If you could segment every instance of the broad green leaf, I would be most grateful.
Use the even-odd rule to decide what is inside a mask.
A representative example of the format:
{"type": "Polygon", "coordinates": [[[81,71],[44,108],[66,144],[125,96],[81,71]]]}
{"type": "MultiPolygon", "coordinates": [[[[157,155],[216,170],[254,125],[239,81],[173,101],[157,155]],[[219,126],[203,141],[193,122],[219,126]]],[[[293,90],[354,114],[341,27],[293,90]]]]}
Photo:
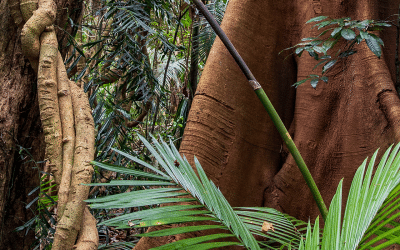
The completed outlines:
{"type": "Polygon", "coordinates": [[[308,80],[312,79],[311,78],[308,78],[298,81],[291,86],[297,87],[308,80]]]}
{"type": "Polygon", "coordinates": [[[315,46],[313,47],[314,51],[318,52],[316,53],[321,53],[326,54],[326,51],[323,47],[319,46],[315,46]]]}
{"type": "Polygon", "coordinates": [[[318,24],[318,30],[332,24],[332,22],[330,21],[325,21],[318,24]]]}
{"type": "Polygon", "coordinates": [[[312,18],[305,23],[308,23],[321,21],[329,17],[327,16],[320,16],[312,18]]]}
{"type": "Polygon", "coordinates": [[[379,22],[374,24],[376,26],[392,27],[391,26],[391,24],[384,22],[379,22]]]}
{"type": "Polygon", "coordinates": [[[384,43],[382,39],[376,35],[371,33],[368,33],[370,36],[371,37],[375,39],[376,39],[376,40],[378,43],[379,44],[383,46],[384,46],[384,43]]]}
{"type": "Polygon", "coordinates": [[[360,35],[357,35],[355,39],[358,45],[359,44],[363,41],[361,40],[363,40],[360,35]]]}
{"type": "Polygon", "coordinates": [[[358,28],[361,32],[362,29],[366,29],[368,26],[368,25],[372,23],[372,20],[365,20],[363,21],[355,23],[357,24],[352,25],[352,29],[354,26],[354,28],[358,28]]]}
{"type": "Polygon", "coordinates": [[[379,58],[381,57],[381,49],[380,45],[376,39],[374,38],[370,38],[372,39],[365,39],[365,40],[367,44],[367,45],[372,52],[379,58]]]}
{"type": "Polygon", "coordinates": [[[318,54],[311,50],[307,50],[310,56],[313,57],[314,57],[314,59],[318,60],[319,57],[318,54]]]}
{"type": "Polygon", "coordinates": [[[340,59],[341,58],[344,58],[356,53],[358,51],[352,50],[348,50],[346,51],[345,51],[339,54],[340,59]]]}
{"type": "Polygon", "coordinates": [[[313,37],[309,37],[307,38],[302,38],[301,41],[311,41],[317,38],[313,37]]]}
{"type": "Polygon", "coordinates": [[[337,40],[327,40],[329,41],[325,41],[322,46],[323,46],[326,51],[333,47],[337,42],[337,40]]]}
{"type": "Polygon", "coordinates": [[[313,46],[321,44],[323,41],[321,40],[315,40],[309,43],[311,44],[309,45],[313,46]]]}
{"type": "Polygon", "coordinates": [[[315,90],[319,81],[319,79],[317,78],[315,78],[310,81],[311,85],[315,90]]]}
{"type": "Polygon", "coordinates": [[[351,40],[355,39],[356,35],[354,31],[350,29],[343,29],[341,32],[342,37],[346,39],[347,40],[351,40]]]}
{"type": "Polygon", "coordinates": [[[369,33],[362,31],[360,31],[360,35],[362,39],[370,39],[371,38],[369,34],[369,33]]]}
{"type": "Polygon", "coordinates": [[[297,55],[302,54],[300,53],[304,51],[304,47],[298,47],[300,48],[296,48],[295,53],[297,55]]]}
{"type": "MultiPolygon", "coordinates": [[[[315,69],[322,64],[326,63],[329,59],[324,59],[326,60],[322,60],[316,64],[313,68],[313,71],[315,69]]],[[[322,59],[322,58],[323,57],[319,58],[322,59]]],[[[312,75],[309,76],[312,77],[312,75]]]]}
{"type": "Polygon", "coordinates": [[[334,60],[332,60],[326,63],[323,67],[323,72],[325,72],[334,65],[337,61],[335,58],[334,60]]]}
{"type": "Polygon", "coordinates": [[[339,35],[339,31],[340,33],[343,28],[344,27],[342,27],[338,27],[334,29],[331,34],[331,37],[335,37],[338,33],[339,35]]]}

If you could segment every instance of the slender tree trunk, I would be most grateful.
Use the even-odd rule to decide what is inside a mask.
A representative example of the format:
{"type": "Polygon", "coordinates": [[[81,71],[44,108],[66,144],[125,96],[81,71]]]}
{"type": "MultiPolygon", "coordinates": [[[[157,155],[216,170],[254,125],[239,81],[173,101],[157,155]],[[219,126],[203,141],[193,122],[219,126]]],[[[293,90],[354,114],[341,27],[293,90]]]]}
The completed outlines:
{"type": "MultiPolygon", "coordinates": [[[[353,19],[362,20],[366,19],[383,20],[398,12],[399,0],[346,1],[338,0],[333,1],[323,0],[276,1],[230,0],[223,22],[222,27],[270,98],[303,156],[325,201],[329,204],[340,180],[344,178],[344,198],[346,198],[352,178],[358,166],[379,147],[384,151],[392,142],[399,141],[400,120],[400,103],[394,87],[395,73],[396,32],[394,27],[387,29],[380,35],[384,42],[383,59],[377,59],[364,43],[359,46],[357,53],[333,68],[327,84],[320,82],[315,90],[307,82],[296,89],[290,86],[295,82],[319,71],[311,69],[317,62],[305,53],[301,58],[290,57],[284,60],[286,55],[277,55],[280,51],[299,42],[301,38],[314,36],[316,31],[310,29],[312,25],[305,25],[306,21],[316,16],[325,15],[336,18],[349,16],[353,19]]],[[[276,208],[300,219],[315,219],[319,212],[310,192],[293,159],[288,153],[266,112],[247,83],[246,79],[220,40],[217,39],[210,53],[193,101],[180,150],[190,161],[195,154],[208,175],[222,191],[232,206],[264,206],[276,208]]],[[[137,249],[147,249],[161,243],[156,240],[147,239],[140,242],[137,249]]]]}
{"type": "MultiPolygon", "coordinates": [[[[44,139],[41,127],[37,97],[37,81],[35,73],[29,62],[22,54],[20,36],[23,20],[16,24],[10,15],[19,10],[19,1],[11,0],[0,0],[0,83],[0,204],[0,249],[28,249],[34,238],[32,230],[26,236],[24,231],[19,233],[13,232],[16,227],[20,226],[33,217],[32,212],[25,207],[36,195],[27,196],[29,192],[39,185],[39,173],[32,160],[41,162],[44,158],[44,139]],[[8,5],[18,4],[18,8],[9,9],[8,5]],[[25,150],[20,150],[22,146],[25,150]]],[[[64,25],[68,17],[75,21],[79,15],[81,1],[71,0],[56,0],[58,7],[56,24],[64,28],[68,32],[72,33],[72,28],[64,25]]],[[[57,30],[59,38],[66,37],[65,31],[57,30]]],[[[60,40],[60,44],[67,44],[60,40]]]]}

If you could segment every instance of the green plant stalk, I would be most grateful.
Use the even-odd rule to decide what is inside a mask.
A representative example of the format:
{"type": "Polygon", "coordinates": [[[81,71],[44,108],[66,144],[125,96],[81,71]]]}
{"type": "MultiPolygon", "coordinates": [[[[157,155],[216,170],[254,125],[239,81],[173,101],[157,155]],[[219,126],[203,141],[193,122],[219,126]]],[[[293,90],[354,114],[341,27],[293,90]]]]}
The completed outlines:
{"type": "Polygon", "coordinates": [[[192,0],[195,5],[204,16],[226,47],[237,63],[248,80],[251,86],[262,103],[277,129],[280,135],[284,141],[298,166],[316,202],[323,219],[325,222],[328,212],[327,208],[307,166],[282,121],[260,84],[258,83],[248,67],[219,25],[200,0],[192,0]]]}
{"type": "Polygon", "coordinates": [[[313,197],[316,202],[320,212],[325,222],[328,211],[317,186],[308,168],[294,142],[278,114],[268,97],[262,88],[260,88],[255,90],[255,92],[261,102],[272,120],[280,135],[284,141],[298,166],[301,173],[312,193],[313,197]]]}

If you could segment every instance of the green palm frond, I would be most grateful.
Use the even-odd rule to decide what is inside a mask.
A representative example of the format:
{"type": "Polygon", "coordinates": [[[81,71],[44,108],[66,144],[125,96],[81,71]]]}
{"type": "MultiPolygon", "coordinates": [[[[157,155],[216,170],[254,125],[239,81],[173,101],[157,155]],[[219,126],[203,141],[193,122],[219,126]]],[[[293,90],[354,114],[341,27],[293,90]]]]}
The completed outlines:
{"type": "Polygon", "coordinates": [[[198,249],[208,249],[232,245],[243,246],[248,249],[260,249],[264,246],[270,249],[277,249],[281,246],[298,246],[302,237],[300,231],[303,223],[270,208],[232,208],[214,183],[208,179],[198,160],[194,158],[197,174],[192,168],[186,158],[181,156],[173,144],[168,145],[164,142],[159,143],[153,138],[154,148],[143,137],[139,136],[159,165],[159,169],[135,157],[118,150],[115,151],[133,161],[149,169],[151,173],[147,171],[134,170],[98,162],[93,162],[93,164],[111,171],[116,171],[122,174],[129,175],[137,179],[131,180],[114,180],[109,183],[94,184],[93,185],[145,186],[144,190],[134,191],[88,200],[94,209],[106,209],[140,207],[151,207],[148,209],[126,214],[104,221],[100,225],[112,226],[121,229],[135,227],[144,227],[192,222],[209,222],[208,224],[184,225],[143,234],[140,236],[155,237],[216,229],[220,231],[195,238],[180,240],[155,249],[198,249]],[[263,223],[270,223],[273,229],[262,231],[263,223]],[[253,235],[258,235],[266,238],[262,241],[256,241],[253,235]],[[214,241],[219,239],[225,240],[233,237],[238,241],[214,241]],[[167,202],[169,206],[156,206],[167,202]],[[299,231],[296,226],[300,226],[299,231]]]}
{"type": "Polygon", "coordinates": [[[377,150],[368,163],[367,158],[358,169],[353,179],[342,221],[342,180],[338,186],[337,191],[332,201],[324,228],[321,234],[318,217],[314,226],[269,208],[232,208],[217,187],[207,177],[198,160],[194,158],[197,175],[184,156],[181,156],[172,143],[169,147],[165,142],[158,143],[153,137],[154,147],[142,137],[140,137],[144,144],[159,164],[158,168],[124,152],[115,150],[119,154],[145,167],[151,171],[136,170],[98,162],[93,163],[99,167],[131,176],[135,180],[114,180],[109,183],[93,184],[98,185],[143,186],[145,190],[133,191],[89,200],[92,208],[109,209],[139,207],[151,207],[148,209],[122,215],[103,222],[101,224],[118,228],[145,227],[172,224],[180,224],[180,226],[146,233],[139,236],[156,237],[216,229],[220,231],[199,237],[180,240],[155,249],[208,249],[232,245],[244,246],[248,249],[316,249],[350,249],[372,249],[380,249],[399,242],[400,224],[393,220],[399,217],[397,210],[400,206],[400,152],[400,144],[386,151],[374,172],[374,167],[378,152],[377,150]],[[196,225],[182,224],[188,222],[204,222],[196,225]],[[264,237],[264,240],[255,241],[255,235],[264,237]],[[265,223],[271,226],[266,230],[262,230],[265,223]],[[235,237],[238,241],[223,241],[235,237]],[[167,202],[169,206],[158,206],[167,202]],[[210,240],[222,240],[214,242],[210,240]]]}
{"type": "Polygon", "coordinates": [[[319,229],[316,224],[313,233],[309,225],[307,232],[306,241],[301,243],[299,249],[323,249],[332,250],[370,249],[374,243],[373,249],[380,249],[393,244],[399,242],[400,223],[394,222],[394,219],[399,217],[399,213],[393,214],[400,204],[399,192],[400,172],[399,174],[400,162],[400,155],[399,153],[400,143],[392,151],[392,146],[385,152],[374,174],[373,173],[374,166],[378,151],[373,155],[366,170],[367,162],[367,158],[358,169],[353,179],[344,213],[343,222],[341,218],[342,196],[342,181],[340,182],[335,195],[332,200],[326,222],[324,227],[322,240],[320,246],[316,239],[319,234],[319,229]],[[387,239],[384,243],[376,244],[383,239],[387,239]]]}
{"type": "Polygon", "coordinates": [[[135,245],[135,243],[131,242],[117,242],[112,244],[106,245],[107,244],[101,245],[100,245],[98,249],[101,250],[131,250],[135,245]]]}

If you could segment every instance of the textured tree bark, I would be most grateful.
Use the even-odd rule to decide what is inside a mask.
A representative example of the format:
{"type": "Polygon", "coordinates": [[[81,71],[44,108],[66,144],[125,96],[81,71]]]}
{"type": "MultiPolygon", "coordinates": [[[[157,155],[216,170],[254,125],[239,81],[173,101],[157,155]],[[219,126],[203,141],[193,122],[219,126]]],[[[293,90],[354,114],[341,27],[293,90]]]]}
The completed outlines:
{"type": "Polygon", "coordinates": [[[44,156],[43,140],[38,109],[36,85],[34,72],[23,56],[21,51],[19,34],[20,30],[11,17],[9,9],[6,5],[7,1],[1,0],[0,5],[0,117],[0,244],[3,249],[28,249],[34,238],[33,231],[25,236],[25,232],[15,233],[14,229],[33,217],[32,212],[25,209],[25,204],[29,203],[34,197],[28,197],[28,193],[39,184],[38,173],[33,163],[25,164],[31,157],[25,158],[26,154],[19,154],[19,146],[26,148],[37,162],[44,156]]]}
{"type": "MultiPolygon", "coordinates": [[[[34,195],[28,197],[28,193],[39,184],[39,174],[33,162],[27,163],[29,160],[42,161],[44,157],[44,138],[39,115],[39,107],[37,99],[37,90],[36,77],[30,62],[23,56],[21,46],[21,30],[24,22],[21,10],[30,6],[20,7],[20,3],[25,3],[31,1],[0,0],[0,82],[0,206],[0,244],[2,249],[28,249],[34,240],[34,236],[32,230],[27,236],[24,231],[19,233],[13,232],[15,228],[22,225],[33,216],[30,210],[25,209],[25,205],[33,199],[34,195]],[[23,147],[32,155],[32,159],[23,151],[19,152],[19,146],[23,147]],[[18,17],[14,23],[13,17],[18,17]]],[[[56,24],[65,28],[67,32],[72,33],[72,28],[65,25],[65,21],[69,18],[76,20],[80,13],[82,1],[70,0],[55,0],[58,6],[56,24]]],[[[65,37],[64,31],[57,30],[58,37],[65,37]]],[[[66,43],[60,39],[61,43],[66,43]]]]}
{"type": "Polygon", "coordinates": [[[80,87],[68,81],[64,64],[57,61],[62,58],[59,54],[57,38],[53,25],[56,15],[57,6],[53,0],[39,0],[37,5],[31,1],[27,1],[29,8],[25,8],[25,0],[21,2],[21,11],[26,22],[22,28],[21,41],[23,53],[27,56],[38,76],[38,97],[40,114],[46,143],[46,163],[58,188],[62,190],[59,204],[58,220],[52,249],[95,249],[98,245],[98,235],[96,225],[96,221],[88,211],[84,216],[85,200],[89,193],[89,187],[84,185],[91,182],[93,167],[89,164],[94,158],[94,124],[87,96],[80,87]],[[79,232],[82,233],[78,236],[86,239],[78,239],[81,244],[74,246],[79,232]],[[74,123],[66,123],[66,120],[74,118],[74,123]],[[63,157],[63,149],[67,150],[65,157],[63,157]],[[72,157],[71,146],[75,149],[72,157]],[[63,170],[63,166],[68,167],[63,170]]]}
{"type": "MultiPolygon", "coordinates": [[[[336,18],[349,16],[359,20],[367,19],[382,20],[397,12],[400,1],[376,0],[369,1],[317,0],[279,1],[231,0],[222,23],[222,27],[270,98],[303,156],[328,206],[340,180],[344,177],[344,198],[346,198],[352,178],[359,165],[379,147],[384,151],[390,144],[400,139],[399,134],[400,103],[393,84],[395,77],[395,28],[386,29],[381,36],[385,43],[383,59],[379,59],[363,44],[358,47],[358,52],[335,67],[329,75],[329,83],[320,83],[314,90],[308,82],[295,89],[291,84],[321,70],[312,71],[316,61],[305,53],[301,58],[278,56],[278,52],[299,42],[301,38],[316,35],[306,21],[316,16],[325,15],[336,18]]],[[[195,154],[208,175],[221,190],[232,206],[264,206],[276,208],[300,219],[315,219],[319,212],[310,192],[293,159],[288,153],[269,117],[236,64],[218,38],[211,51],[192,105],[180,150],[190,160],[195,154]]],[[[147,249],[165,242],[154,239],[140,241],[136,249],[147,249]]]]}

